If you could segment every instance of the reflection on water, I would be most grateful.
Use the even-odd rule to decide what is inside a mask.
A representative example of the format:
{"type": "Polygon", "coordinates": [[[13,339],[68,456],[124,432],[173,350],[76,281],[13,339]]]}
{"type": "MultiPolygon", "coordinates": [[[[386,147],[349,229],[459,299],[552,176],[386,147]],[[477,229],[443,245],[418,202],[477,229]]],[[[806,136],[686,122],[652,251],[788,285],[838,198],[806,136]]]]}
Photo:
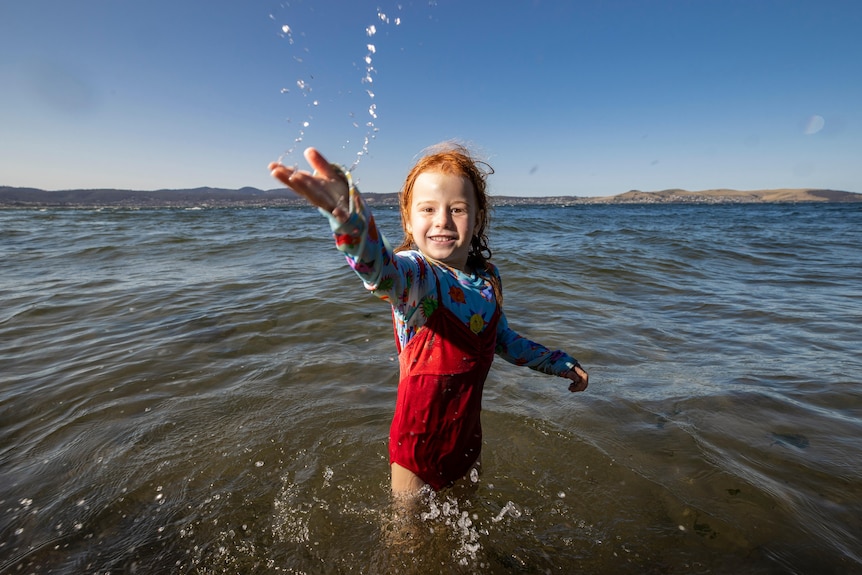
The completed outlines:
{"type": "MultiPolygon", "coordinates": [[[[0,573],[429,573],[547,573],[701,573],[852,572],[860,569],[862,402],[858,382],[862,313],[858,272],[862,258],[862,210],[851,205],[835,206],[672,206],[497,209],[492,244],[503,275],[509,321],[527,336],[569,350],[591,369],[591,387],[585,394],[568,394],[565,383],[497,361],[485,389],[483,469],[476,483],[427,497],[407,515],[389,499],[386,443],[398,378],[387,307],[365,293],[330,245],[325,224],[313,210],[92,211],[0,212],[0,382],[0,573]]],[[[397,230],[396,213],[382,210],[378,219],[386,230],[397,230]]]]}

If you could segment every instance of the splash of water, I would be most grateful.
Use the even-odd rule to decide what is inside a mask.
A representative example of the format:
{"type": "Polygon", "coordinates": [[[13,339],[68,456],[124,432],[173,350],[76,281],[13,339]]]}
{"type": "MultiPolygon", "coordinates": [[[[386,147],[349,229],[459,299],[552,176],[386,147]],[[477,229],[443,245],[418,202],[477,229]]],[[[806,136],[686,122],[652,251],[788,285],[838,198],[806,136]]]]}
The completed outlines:
{"type": "MultiPolygon", "coordinates": [[[[392,17],[381,8],[377,8],[374,21],[365,27],[365,53],[359,81],[363,88],[362,92],[367,98],[368,104],[350,104],[358,108],[365,107],[364,122],[354,110],[349,111],[347,126],[352,130],[362,130],[361,144],[356,152],[355,159],[348,169],[354,170],[362,158],[368,154],[371,142],[375,139],[379,130],[377,123],[379,112],[375,99],[374,80],[378,72],[375,66],[375,57],[378,51],[378,46],[374,41],[384,26],[400,26],[402,21],[401,17],[392,17]]],[[[291,117],[286,118],[288,123],[297,125],[297,131],[291,146],[280,155],[279,162],[295,153],[306,137],[309,130],[315,124],[315,112],[327,113],[327,120],[333,121],[333,110],[331,104],[332,89],[328,86],[321,88],[327,92],[322,98],[312,96],[315,85],[313,70],[300,75],[289,87],[281,88],[281,93],[299,98],[303,103],[295,109],[301,112],[299,118],[291,117]]],[[[299,26],[284,23],[280,25],[279,35],[285,39],[291,51],[292,68],[295,72],[315,65],[307,63],[307,56],[313,53],[314,46],[301,46],[305,41],[305,35],[299,26]]],[[[326,69],[335,68],[345,61],[328,61],[320,63],[326,65],[326,69]]],[[[347,136],[342,149],[349,149],[352,138],[347,136]]],[[[354,94],[353,90],[348,89],[343,93],[354,94]]],[[[403,8],[399,3],[395,8],[399,11],[403,8]]],[[[271,13],[270,19],[277,20],[271,13]]]]}
{"type": "Polygon", "coordinates": [[[470,507],[469,502],[460,502],[456,498],[448,496],[441,496],[434,492],[428,492],[423,503],[426,510],[419,514],[419,518],[429,529],[432,534],[441,528],[444,536],[448,536],[455,544],[452,549],[452,557],[459,566],[474,565],[481,548],[481,537],[488,534],[487,530],[481,527],[478,514],[461,509],[462,503],[470,507]]]}
{"type": "Polygon", "coordinates": [[[514,518],[518,518],[521,517],[521,513],[517,506],[511,501],[508,501],[506,505],[502,508],[496,517],[492,520],[494,523],[498,523],[503,520],[506,515],[510,515],[514,518]]]}

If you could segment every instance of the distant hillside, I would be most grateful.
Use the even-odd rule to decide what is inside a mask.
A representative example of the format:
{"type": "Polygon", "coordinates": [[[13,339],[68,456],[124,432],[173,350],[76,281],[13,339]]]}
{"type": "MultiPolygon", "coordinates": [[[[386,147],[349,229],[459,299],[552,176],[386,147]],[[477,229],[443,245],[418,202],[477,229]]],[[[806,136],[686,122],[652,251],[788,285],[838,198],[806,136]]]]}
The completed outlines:
{"type": "Polygon", "coordinates": [[[0,206],[15,207],[167,207],[253,205],[287,205],[301,201],[295,193],[286,188],[266,191],[248,187],[237,190],[203,187],[194,189],[145,191],[106,189],[47,191],[29,188],[0,187],[0,206]]]}
{"type": "MultiPolygon", "coordinates": [[[[31,188],[0,187],[0,207],[25,208],[58,207],[81,208],[97,208],[101,207],[128,208],[188,207],[291,206],[305,205],[305,201],[289,189],[283,188],[264,190],[248,187],[236,190],[205,187],[192,189],[143,191],[107,189],[48,191],[31,188]]],[[[494,196],[495,205],[514,205],[541,204],[564,205],[582,204],[715,203],[824,202],[862,202],[862,194],[843,191],[816,189],[783,189],[744,191],[721,189],[691,192],[686,190],[672,189],[650,192],[635,190],[609,197],[578,197],[574,196],[530,197],[494,196]]],[[[364,193],[367,202],[372,205],[397,205],[398,195],[364,193]]]]}
{"type": "Polygon", "coordinates": [[[586,199],[594,203],[770,203],[803,202],[855,202],[862,201],[862,194],[842,191],[819,189],[779,189],[744,191],[725,189],[706,190],[694,192],[676,189],[651,192],[635,190],[614,196],[586,199]]]}

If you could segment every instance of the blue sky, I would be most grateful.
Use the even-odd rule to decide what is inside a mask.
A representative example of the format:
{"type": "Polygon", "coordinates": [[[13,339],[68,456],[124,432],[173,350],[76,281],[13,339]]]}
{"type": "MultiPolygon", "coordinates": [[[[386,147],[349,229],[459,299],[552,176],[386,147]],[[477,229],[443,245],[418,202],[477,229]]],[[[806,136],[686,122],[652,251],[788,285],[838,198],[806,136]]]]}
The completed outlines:
{"type": "Polygon", "coordinates": [[[414,159],[427,146],[450,138],[469,143],[496,168],[490,187],[496,195],[612,195],[630,190],[816,187],[862,192],[862,2],[854,0],[579,0],[351,0],[187,0],[0,0],[0,185],[55,189],[102,188],[276,187],[265,166],[286,152],[285,163],[302,163],[299,150],[313,144],[338,163],[353,165],[361,190],[395,193],[414,159]],[[362,155],[364,137],[373,137],[362,155]]]}

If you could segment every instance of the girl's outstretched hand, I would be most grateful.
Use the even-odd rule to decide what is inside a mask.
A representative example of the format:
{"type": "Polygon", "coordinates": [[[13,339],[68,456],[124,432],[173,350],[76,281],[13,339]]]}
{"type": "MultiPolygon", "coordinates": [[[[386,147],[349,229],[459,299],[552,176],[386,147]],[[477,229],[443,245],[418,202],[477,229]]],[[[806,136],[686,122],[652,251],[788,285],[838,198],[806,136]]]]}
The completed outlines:
{"type": "Polygon", "coordinates": [[[564,376],[572,380],[572,382],[569,386],[569,392],[579,392],[585,390],[587,387],[589,378],[588,373],[583,370],[578,364],[564,376]]]}
{"type": "Polygon", "coordinates": [[[314,174],[274,162],[269,165],[271,175],[304,197],[312,204],[329,212],[337,219],[343,223],[349,216],[349,193],[348,184],[343,174],[326,160],[315,148],[308,148],[303,155],[315,172],[314,174]]]}

